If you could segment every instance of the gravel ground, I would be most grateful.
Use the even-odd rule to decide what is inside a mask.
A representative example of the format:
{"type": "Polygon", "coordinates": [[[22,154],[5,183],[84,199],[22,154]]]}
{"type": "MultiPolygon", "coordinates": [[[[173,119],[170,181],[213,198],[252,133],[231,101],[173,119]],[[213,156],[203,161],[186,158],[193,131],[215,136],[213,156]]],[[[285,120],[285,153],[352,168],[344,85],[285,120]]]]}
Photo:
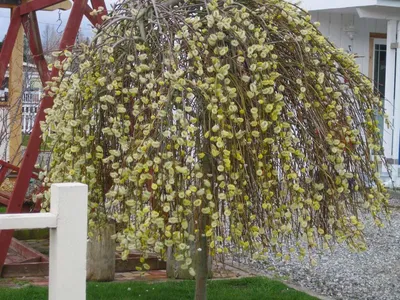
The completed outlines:
{"type": "Polygon", "coordinates": [[[251,267],[259,272],[289,280],[291,282],[332,299],[371,300],[400,300],[400,197],[391,202],[397,208],[393,208],[392,220],[383,229],[379,229],[370,222],[366,222],[365,232],[368,248],[366,252],[356,254],[350,253],[346,247],[338,247],[332,252],[321,254],[317,267],[313,267],[306,261],[300,262],[296,260],[285,262],[277,261],[265,263],[252,263],[251,267]]]}

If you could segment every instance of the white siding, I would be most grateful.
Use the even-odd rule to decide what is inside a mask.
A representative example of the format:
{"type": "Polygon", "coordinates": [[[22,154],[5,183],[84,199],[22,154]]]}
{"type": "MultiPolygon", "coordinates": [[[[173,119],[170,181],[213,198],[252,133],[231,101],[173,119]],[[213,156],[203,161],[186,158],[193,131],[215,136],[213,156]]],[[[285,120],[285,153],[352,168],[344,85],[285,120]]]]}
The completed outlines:
{"type": "Polygon", "coordinates": [[[352,52],[362,57],[356,59],[360,66],[360,70],[366,75],[368,75],[369,67],[369,45],[370,33],[386,33],[387,29],[387,20],[363,19],[359,18],[357,14],[334,13],[324,12],[312,12],[313,21],[317,21],[321,23],[320,30],[328,39],[338,47],[347,50],[349,49],[349,45],[352,46],[352,52]],[[345,31],[346,26],[350,25],[354,26],[356,31],[356,35],[353,41],[350,40],[345,31]]]}
{"type": "MultiPolygon", "coordinates": [[[[311,11],[332,10],[344,9],[353,8],[373,6],[380,6],[394,8],[400,7],[400,0],[301,0],[301,6],[311,11]]],[[[297,0],[288,0],[292,2],[297,2],[297,0]]]]}

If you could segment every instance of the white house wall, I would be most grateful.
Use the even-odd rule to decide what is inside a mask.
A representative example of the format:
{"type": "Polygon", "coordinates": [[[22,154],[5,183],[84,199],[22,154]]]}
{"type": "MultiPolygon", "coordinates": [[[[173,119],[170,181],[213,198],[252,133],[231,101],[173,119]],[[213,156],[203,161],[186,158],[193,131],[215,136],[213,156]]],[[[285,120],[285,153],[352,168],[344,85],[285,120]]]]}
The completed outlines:
{"type": "Polygon", "coordinates": [[[369,69],[369,45],[370,33],[386,33],[387,29],[387,21],[381,20],[359,18],[356,13],[352,14],[325,12],[311,12],[313,21],[318,21],[321,25],[319,29],[328,39],[338,47],[348,50],[350,44],[352,47],[352,52],[362,57],[356,59],[356,60],[360,66],[360,70],[366,75],[368,75],[369,69]],[[350,25],[354,26],[356,33],[354,40],[352,42],[345,31],[345,28],[350,25]]]}
{"type": "MultiPolygon", "coordinates": [[[[351,44],[352,52],[361,58],[355,58],[361,70],[365,75],[369,76],[370,56],[375,53],[370,53],[370,33],[390,34],[387,41],[390,44],[396,41],[396,33],[397,21],[389,21],[382,19],[376,19],[360,18],[356,12],[352,13],[347,13],[320,11],[311,12],[313,21],[317,21],[321,24],[319,28],[322,33],[333,43],[338,47],[348,50],[351,44]],[[353,26],[356,33],[353,41],[349,38],[345,30],[349,26],[353,26]],[[388,26],[393,23],[391,27],[393,32],[388,32],[388,26]]],[[[396,113],[392,112],[394,108],[392,103],[400,103],[400,93],[396,93],[396,100],[394,100],[394,90],[398,88],[400,83],[400,75],[394,83],[395,74],[394,57],[394,50],[387,51],[386,87],[385,93],[388,100],[385,103],[385,107],[390,118],[395,127],[394,131],[385,127],[383,138],[383,142],[385,149],[385,157],[393,161],[397,161],[399,154],[399,137],[394,134],[394,132],[400,132],[400,110],[396,108],[396,113]]],[[[391,167],[393,182],[395,186],[400,187],[400,169],[397,163],[391,167]]],[[[387,171],[384,167],[381,171],[382,178],[390,187],[391,183],[387,171]]],[[[400,25],[397,29],[400,37],[400,25]]],[[[400,71],[400,62],[398,62],[398,67],[400,71]]]]}
{"type": "MultiPolygon", "coordinates": [[[[400,0],[301,0],[300,2],[302,7],[311,11],[332,10],[340,10],[344,8],[348,9],[348,8],[371,7],[381,6],[384,7],[396,8],[400,7],[400,0]]],[[[294,2],[299,2],[296,0],[288,0],[294,2]]]]}

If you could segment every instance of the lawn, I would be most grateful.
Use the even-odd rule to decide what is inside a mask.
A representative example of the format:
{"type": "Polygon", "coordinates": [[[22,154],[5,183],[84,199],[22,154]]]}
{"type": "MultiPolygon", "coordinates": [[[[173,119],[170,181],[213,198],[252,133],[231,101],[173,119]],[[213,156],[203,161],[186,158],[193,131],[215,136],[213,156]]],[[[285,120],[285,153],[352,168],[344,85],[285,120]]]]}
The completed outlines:
{"type": "MultiPolygon", "coordinates": [[[[131,300],[135,299],[146,300],[192,300],[194,297],[194,281],[186,281],[155,283],[145,283],[137,282],[107,283],[88,283],[87,290],[87,299],[100,300],[122,300],[127,299],[131,300]]],[[[237,299],[256,300],[272,299],[293,300],[305,300],[318,299],[292,289],[277,281],[273,281],[262,277],[247,278],[228,280],[214,280],[208,282],[208,300],[233,300],[237,299]]],[[[47,288],[29,286],[18,288],[0,288],[0,300],[39,300],[47,299],[47,288]]]]}
{"type": "MultiPolygon", "coordinates": [[[[27,147],[29,141],[30,135],[28,134],[23,134],[22,137],[22,146],[27,147]]],[[[46,144],[42,142],[40,146],[40,150],[43,151],[49,151],[49,149],[46,145],[46,144]]],[[[49,139],[48,141],[50,141],[49,139]]]]}
{"type": "Polygon", "coordinates": [[[22,146],[25,146],[26,147],[28,143],[30,136],[29,134],[23,134],[22,137],[22,146]]]}

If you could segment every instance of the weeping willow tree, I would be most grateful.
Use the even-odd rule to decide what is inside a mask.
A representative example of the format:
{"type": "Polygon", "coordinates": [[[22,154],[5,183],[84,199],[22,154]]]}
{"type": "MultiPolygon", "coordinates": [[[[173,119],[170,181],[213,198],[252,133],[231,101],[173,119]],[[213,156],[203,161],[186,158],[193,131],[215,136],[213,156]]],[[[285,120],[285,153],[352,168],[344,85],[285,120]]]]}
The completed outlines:
{"type": "Polygon", "coordinates": [[[66,58],[58,67],[63,75],[47,88],[55,102],[42,126],[44,137],[50,140],[54,154],[45,181],[47,185],[56,182],[79,181],[90,185],[90,227],[113,220],[119,224],[116,240],[125,259],[133,248],[145,257],[154,252],[164,259],[168,249],[173,248],[174,259],[197,280],[196,299],[204,299],[208,257],[238,253],[265,260],[271,254],[287,259],[297,252],[302,258],[316,248],[329,248],[336,242],[346,242],[352,250],[362,250],[366,247],[363,237],[363,224],[359,217],[361,210],[369,211],[379,227],[387,210],[387,193],[379,178],[378,167],[384,160],[376,114],[384,114],[380,96],[374,92],[371,82],[361,74],[352,56],[336,48],[322,36],[308,14],[295,5],[281,0],[173,0],[165,1],[125,0],[118,4],[101,27],[90,45],[81,47],[79,55],[73,56],[64,51],[66,58]],[[65,71],[76,62],[80,67],[67,76],[65,71]],[[290,238],[298,242],[287,248],[290,238]]]}

